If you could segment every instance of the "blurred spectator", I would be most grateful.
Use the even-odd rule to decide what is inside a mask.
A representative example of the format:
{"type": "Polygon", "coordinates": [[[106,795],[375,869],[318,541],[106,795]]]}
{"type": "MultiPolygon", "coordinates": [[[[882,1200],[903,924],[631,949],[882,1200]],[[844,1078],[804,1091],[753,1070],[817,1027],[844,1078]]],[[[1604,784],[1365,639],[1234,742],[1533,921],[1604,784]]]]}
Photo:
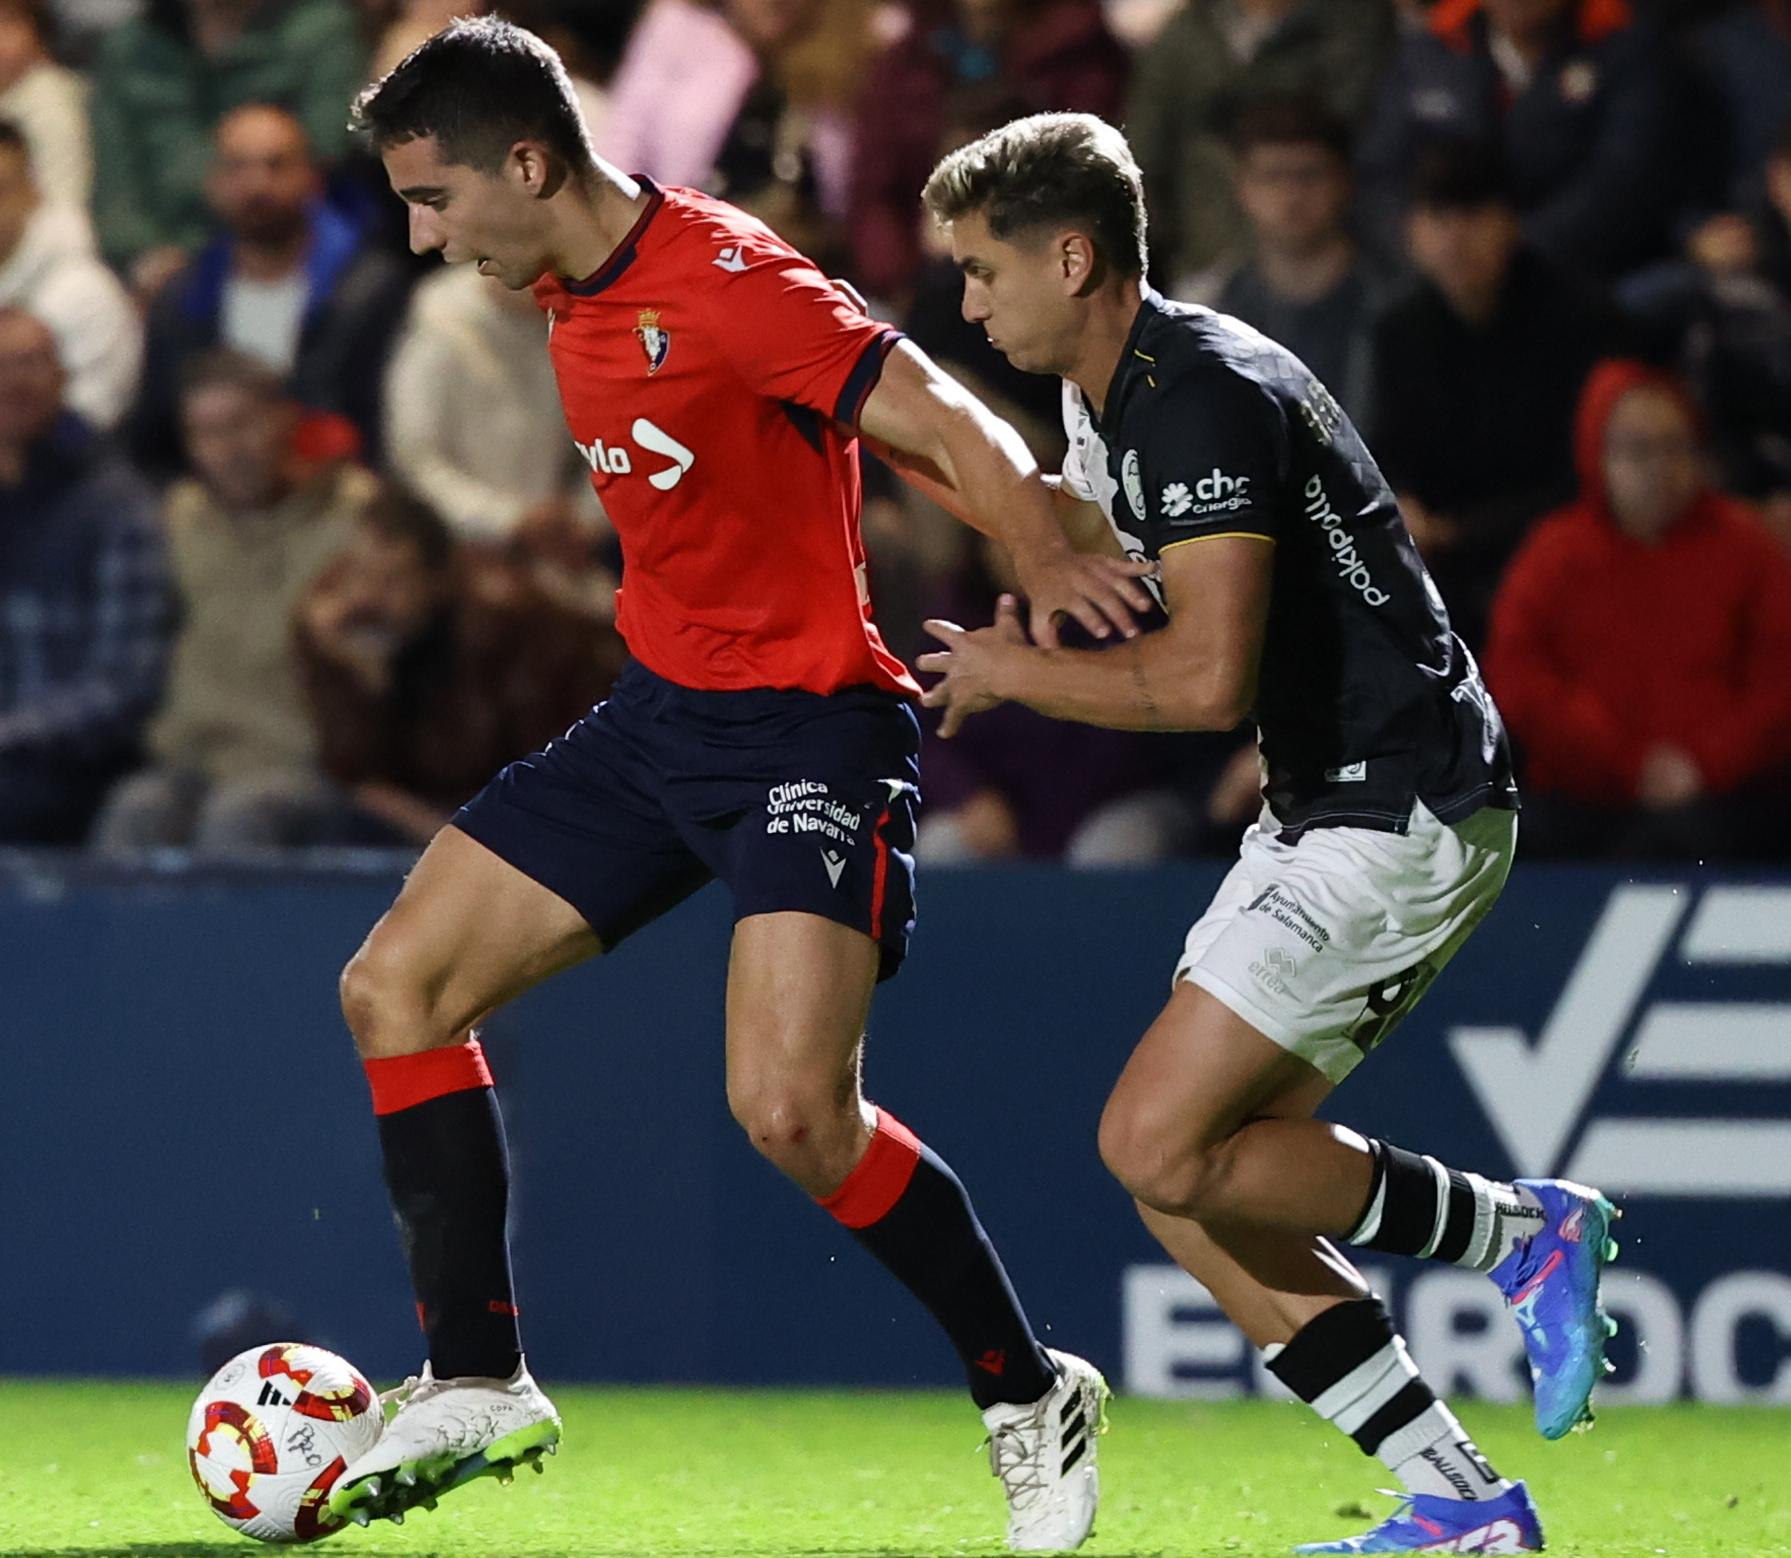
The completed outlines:
{"type": "Polygon", "coordinates": [[[377,38],[367,67],[369,81],[381,79],[415,49],[457,17],[488,14],[492,8],[487,0],[399,0],[378,29],[377,38]]]}
{"type": "Polygon", "coordinates": [[[1538,853],[1724,859],[1784,852],[1791,731],[1791,566],[1746,508],[1710,490],[1700,453],[1696,412],[1675,380],[1634,362],[1602,363],[1587,385],[1575,431],[1582,484],[1578,501],[1543,521],[1512,564],[1495,606],[1487,676],[1525,756],[1524,846],[1538,853]]]}
{"type": "Polygon", "coordinates": [[[55,62],[50,53],[51,19],[45,0],[0,0],[0,118],[16,124],[23,133],[36,182],[56,202],[84,209],[91,195],[92,151],[87,111],[87,86],[76,73],[55,62]]]}
{"type": "Polygon", "coordinates": [[[63,411],[61,370],[51,328],[16,308],[0,308],[0,844],[75,843],[82,835],[107,783],[129,762],[162,685],[172,624],[166,558],[149,491],[85,424],[63,411]]]}
{"type": "Polygon", "coordinates": [[[1212,268],[1249,237],[1234,192],[1231,136],[1246,106],[1268,97],[1314,96],[1353,126],[1365,113],[1392,40],[1392,21],[1383,0],[1188,0],[1138,61],[1126,111],[1126,131],[1145,176],[1153,263],[1166,289],[1178,297],[1210,297],[1212,268]]]}
{"type": "Polygon", "coordinates": [[[576,501],[580,508],[594,507],[587,466],[568,438],[542,445],[541,429],[556,427],[563,418],[542,315],[529,292],[513,293],[466,265],[442,268],[417,288],[385,384],[387,444],[392,471],[441,515],[460,540],[502,542],[529,528],[545,509],[576,501]]]}
{"type": "Polygon", "coordinates": [[[1420,278],[1410,293],[1390,306],[1375,325],[1369,423],[1370,444],[1398,496],[1403,514],[1464,639],[1478,644],[1493,586],[1526,528],[1538,515],[1571,497],[1574,485],[1571,426],[1580,388],[1593,363],[1612,349],[1613,325],[1604,305],[1526,245],[1493,154],[1471,147],[1433,145],[1420,156],[1407,228],[1410,256],[1420,278]]]}
{"type": "Polygon", "coordinates": [[[162,288],[150,306],[142,388],[132,422],[132,445],[141,466],[164,477],[180,468],[176,401],[183,367],[196,355],[221,344],[256,358],[283,377],[291,394],[309,407],[342,413],[358,428],[370,459],[378,455],[384,368],[402,313],[411,275],[398,260],[367,242],[322,196],[320,177],[301,123],[284,109],[255,105],[234,109],[219,121],[207,195],[219,227],[202,250],[162,288]]]}
{"type": "Polygon", "coordinates": [[[102,251],[143,297],[153,294],[208,238],[205,186],[213,160],[212,132],[221,116],[246,104],[281,104],[298,119],[317,161],[329,166],[349,147],[346,106],[364,79],[365,56],[352,12],[338,0],[150,0],[144,16],[123,24],[105,38],[95,64],[92,105],[95,165],[95,215],[102,251]]]}
{"type": "Polygon", "coordinates": [[[1421,147],[1434,136],[1472,140],[1499,151],[1511,172],[1513,198],[1529,240],[1560,263],[1597,275],[1616,276],[1661,254],[1679,204],[1689,191],[1687,105],[1681,82],[1654,26],[1633,20],[1627,0],[1443,0],[1431,11],[1429,29],[1406,34],[1377,93],[1378,109],[1361,152],[1364,193],[1376,230],[1389,245],[1396,240],[1401,196],[1421,147]]]}
{"type": "Polygon", "coordinates": [[[356,813],[347,836],[424,842],[502,766],[542,746],[606,694],[627,653],[614,629],[554,607],[512,569],[457,548],[443,522],[414,498],[390,489],[365,507],[350,548],[315,579],[298,607],[298,657],[325,769],[356,813]]]}
{"type": "Polygon", "coordinates": [[[899,11],[904,29],[869,68],[861,97],[851,203],[853,279],[877,299],[905,300],[923,253],[922,213],[917,194],[940,155],[983,131],[1017,115],[1049,110],[1089,111],[1118,122],[1129,63],[1126,54],[1107,27],[1097,0],[913,0],[899,11]]]}
{"type": "Polygon", "coordinates": [[[1685,260],[1649,269],[1622,288],[1620,301],[1645,326],[1645,335],[1677,363],[1714,428],[1713,441],[1726,488],[1761,501],[1774,525],[1791,537],[1791,359],[1791,124],[1791,120],[1764,167],[1763,187],[1746,210],[1716,215],[1691,233],[1685,260]]]}
{"type": "Polygon", "coordinates": [[[1372,313],[1388,289],[1387,278],[1361,254],[1346,224],[1352,190],[1349,128],[1314,98],[1267,100],[1244,111],[1236,130],[1238,200],[1249,226],[1248,248],[1214,300],[1216,307],[1249,323],[1293,351],[1336,396],[1354,420],[1363,416],[1368,386],[1372,313]]]}
{"type": "Polygon", "coordinates": [[[1130,51],[1135,53],[1149,46],[1159,35],[1172,14],[1179,8],[1183,0],[1103,0],[1103,11],[1109,28],[1117,39],[1130,51]]]}
{"type": "Polygon", "coordinates": [[[1746,204],[1758,195],[1759,172],[1791,119],[1791,0],[1752,0],[1731,6],[1698,28],[1693,39],[1694,52],[1722,121],[1720,192],[1731,204],[1746,204]]]}
{"type": "MultiPolygon", "coordinates": [[[[792,61],[834,11],[867,27],[866,8],[854,0],[724,0],[715,6],[691,0],[653,0],[639,21],[615,75],[599,148],[612,162],[665,183],[699,187],[754,212],[800,248],[825,258],[845,213],[852,149],[850,117],[837,105],[810,95],[805,101],[792,90],[792,61]]],[[[835,38],[836,47],[850,49],[854,41],[849,30],[835,38]]]]}
{"type": "MultiPolygon", "coordinates": [[[[574,25],[584,19],[577,6],[568,7],[553,0],[512,0],[503,7],[506,17],[537,32],[560,54],[568,72],[593,142],[599,145],[607,116],[607,93],[596,74],[610,74],[586,42],[589,32],[601,37],[617,28],[614,13],[640,9],[639,0],[596,0],[605,9],[594,29],[574,25]]],[[[400,0],[380,27],[367,72],[370,81],[383,77],[416,48],[456,18],[488,14],[493,8],[490,0],[400,0]]]]}
{"type": "Polygon", "coordinates": [[[0,118],[0,306],[22,308],[52,327],[66,379],[65,404],[99,430],[109,429],[124,412],[136,387],[142,347],[142,327],[135,307],[114,274],[94,254],[91,228],[85,212],[76,204],[47,200],[34,174],[22,134],[9,122],[0,118]]]}
{"type": "Polygon", "coordinates": [[[315,739],[297,677],[291,633],[294,606],[317,572],[346,546],[357,514],[377,486],[368,472],[346,463],[307,464],[296,451],[301,412],[264,364],[222,349],[191,364],[179,405],[195,474],[169,488],[163,508],[183,615],[165,700],[148,733],[152,765],[114,788],[95,829],[94,846],[107,854],[183,844],[211,853],[311,841],[319,817],[332,813],[335,799],[317,772],[315,739]]]}

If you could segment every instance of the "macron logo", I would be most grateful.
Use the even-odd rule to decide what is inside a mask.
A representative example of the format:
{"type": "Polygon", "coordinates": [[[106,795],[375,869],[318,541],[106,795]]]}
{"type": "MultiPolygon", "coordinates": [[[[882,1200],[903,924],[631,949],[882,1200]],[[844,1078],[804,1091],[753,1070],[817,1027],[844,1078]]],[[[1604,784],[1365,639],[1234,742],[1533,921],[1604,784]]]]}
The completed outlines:
{"type": "Polygon", "coordinates": [[[737,243],[723,247],[712,262],[714,266],[730,273],[741,273],[747,268],[747,262],[743,254],[743,245],[737,243]]]}
{"type": "Polygon", "coordinates": [[[834,888],[838,887],[845,863],[845,858],[839,852],[823,848],[820,853],[831,884],[834,888]]]}

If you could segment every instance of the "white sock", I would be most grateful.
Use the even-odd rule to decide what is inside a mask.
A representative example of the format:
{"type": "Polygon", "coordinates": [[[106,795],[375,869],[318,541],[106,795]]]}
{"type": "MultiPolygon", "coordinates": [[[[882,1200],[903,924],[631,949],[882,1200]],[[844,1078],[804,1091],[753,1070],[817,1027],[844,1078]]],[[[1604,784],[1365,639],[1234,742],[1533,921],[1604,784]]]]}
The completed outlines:
{"type": "Polygon", "coordinates": [[[1409,1423],[1389,1436],[1376,1452],[1408,1492],[1452,1499],[1473,1501],[1495,1498],[1513,1486],[1490,1466],[1446,1404],[1437,1400],[1409,1423]]]}
{"type": "Polygon", "coordinates": [[[1489,1181],[1470,1173],[1467,1177],[1475,1195],[1476,1228],[1467,1250],[1458,1264],[1488,1273],[1510,1256],[1520,1242],[1529,1238],[1542,1228],[1547,1216],[1538,1198],[1529,1190],[1506,1183],[1489,1181]]]}

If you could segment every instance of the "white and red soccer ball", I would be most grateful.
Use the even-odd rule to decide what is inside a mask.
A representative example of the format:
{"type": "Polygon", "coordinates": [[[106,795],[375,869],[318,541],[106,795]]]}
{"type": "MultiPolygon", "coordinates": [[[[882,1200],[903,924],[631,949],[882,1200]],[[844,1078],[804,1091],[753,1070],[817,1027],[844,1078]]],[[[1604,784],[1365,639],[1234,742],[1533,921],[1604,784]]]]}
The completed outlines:
{"type": "Polygon", "coordinates": [[[242,1534],[272,1543],[308,1542],[330,1533],[342,1524],[327,1511],[328,1494],[346,1466],[373,1446],[385,1426],[379,1400],[366,1379],[344,1359],[324,1349],[300,1343],[276,1343],[251,1349],[230,1360],[213,1376],[194,1403],[187,1427],[188,1462],[195,1482],[219,1518],[242,1534]]]}

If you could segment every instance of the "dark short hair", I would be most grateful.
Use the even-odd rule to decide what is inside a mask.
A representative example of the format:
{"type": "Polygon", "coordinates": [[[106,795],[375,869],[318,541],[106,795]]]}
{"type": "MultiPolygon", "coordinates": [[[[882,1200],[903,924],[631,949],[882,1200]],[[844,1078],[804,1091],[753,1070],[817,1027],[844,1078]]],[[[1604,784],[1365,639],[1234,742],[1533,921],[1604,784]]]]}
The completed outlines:
{"type": "Polygon", "coordinates": [[[1120,131],[1090,113],[1048,113],[1017,119],[948,154],[931,173],[923,192],[924,203],[935,220],[942,223],[981,212],[995,237],[1005,239],[1059,223],[1086,224],[1099,257],[1125,277],[1141,275],[1146,267],[1146,221],[1141,175],[1130,149],[1120,131]]]}
{"type": "Polygon", "coordinates": [[[433,136],[445,161],[495,174],[517,140],[534,140],[576,171],[591,167],[594,153],[572,83],[558,54],[536,34],[496,16],[458,19],[423,43],[386,75],[363,90],[353,105],[350,128],[368,133],[375,150],[433,136]]]}
{"type": "Polygon", "coordinates": [[[445,571],[454,561],[456,546],[451,530],[434,509],[410,491],[395,484],[384,483],[364,505],[359,514],[359,523],[380,540],[414,546],[425,567],[434,574],[445,571]]]}
{"type": "Polygon", "coordinates": [[[1347,166],[1352,154],[1352,136],[1349,124],[1317,98],[1307,95],[1284,95],[1260,99],[1241,108],[1231,124],[1230,138],[1235,153],[1241,157],[1264,146],[1319,145],[1347,166]]]}
{"type": "Polygon", "coordinates": [[[1471,210],[1513,205],[1513,195],[1504,160],[1496,147],[1481,141],[1450,137],[1431,139],[1419,147],[1408,178],[1409,207],[1438,212],[1471,210]]]}
{"type": "Polygon", "coordinates": [[[197,354],[182,367],[178,380],[179,400],[183,406],[194,395],[204,390],[222,386],[238,389],[271,404],[280,404],[289,399],[281,376],[260,359],[232,348],[217,347],[197,354]]]}

